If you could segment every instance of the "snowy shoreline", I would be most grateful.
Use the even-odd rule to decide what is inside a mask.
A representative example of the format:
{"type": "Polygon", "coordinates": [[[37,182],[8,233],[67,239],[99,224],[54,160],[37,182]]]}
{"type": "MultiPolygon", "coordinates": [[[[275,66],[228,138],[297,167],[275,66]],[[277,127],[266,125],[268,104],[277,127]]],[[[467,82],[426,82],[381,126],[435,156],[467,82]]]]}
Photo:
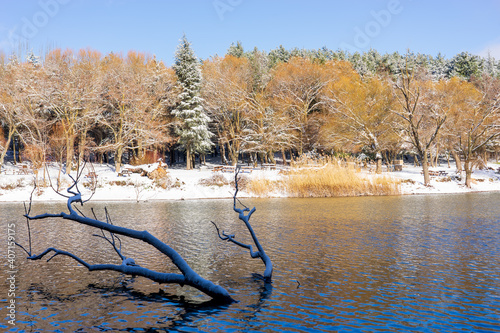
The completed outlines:
{"type": "MultiPolygon", "coordinates": [[[[122,202],[128,202],[176,200],[227,199],[231,199],[234,191],[231,185],[200,185],[215,174],[212,164],[192,170],[173,168],[167,170],[171,180],[170,188],[164,189],[156,182],[146,177],[134,173],[126,177],[118,175],[114,170],[114,166],[105,164],[92,166],[95,171],[85,170],[84,175],[94,172],[97,176],[97,188],[91,201],[122,202]]],[[[430,169],[437,173],[441,171],[441,176],[433,176],[429,187],[424,186],[420,167],[415,167],[411,165],[404,165],[403,170],[394,172],[386,172],[382,174],[401,180],[401,195],[447,194],[460,193],[493,192],[500,191],[500,164],[494,163],[488,163],[489,169],[481,170],[474,170],[472,188],[466,188],[464,184],[464,176],[456,174],[454,167],[441,166],[430,169]]],[[[34,175],[32,171],[27,171],[21,166],[7,163],[2,166],[2,172],[0,176],[0,202],[25,202],[29,201],[33,186],[34,175]]],[[[57,194],[49,187],[43,187],[42,193],[33,195],[33,202],[63,202],[67,199],[57,194]]],[[[279,180],[282,176],[279,170],[263,170],[259,168],[241,176],[252,178],[258,177],[270,180],[279,180]]],[[[84,198],[88,198],[93,192],[84,186],[89,184],[91,179],[86,176],[81,179],[79,187],[84,198]]],[[[56,181],[59,170],[56,165],[51,165],[48,169],[52,183],[56,181]]],[[[157,168],[158,163],[149,165],[135,166],[124,165],[124,168],[141,168],[150,172],[157,168]]],[[[288,198],[286,194],[274,191],[269,193],[266,197],[273,198],[288,198]]],[[[234,181],[234,173],[226,173],[216,172],[223,176],[227,183],[234,181]]],[[[258,197],[242,190],[238,193],[238,197],[243,198],[258,197]]],[[[63,174],[64,189],[71,183],[69,178],[63,174]]],[[[39,170],[39,179],[43,179],[44,170],[39,170]]],[[[369,178],[373,175],[367,173],[369,178]]],[[[65,189],[61,192],[66,193],[65,189]]]]}

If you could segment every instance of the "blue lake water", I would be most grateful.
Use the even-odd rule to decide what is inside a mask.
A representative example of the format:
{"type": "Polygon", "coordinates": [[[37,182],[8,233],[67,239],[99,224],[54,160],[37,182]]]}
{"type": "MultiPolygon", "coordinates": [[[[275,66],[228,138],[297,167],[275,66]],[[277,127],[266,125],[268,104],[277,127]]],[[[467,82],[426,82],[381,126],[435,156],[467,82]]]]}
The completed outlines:
{"type": "MultiPolygon", "coordinates": [[[[0,322],[0,331],[26,332],[322,332],[500,332],[500,193],[474,194],[313,199],[247,199],[243,203],[258,208],[250,221],[274,264],[273,282],[269,285],[251,275],[264,272],[262,261],[253,259],[242,249],[218,239],[210,219],[245,243],[250,238],[233,211],[230,200],[210,200],[106,204],[115,224],[142,230],[146,229],[176,249],[200,275],[225,287],[238,302],[230,305],[216,306],[205,303],[207,297],[188,287],[160,285],[143,278],[126,276],[113,272],[90,272],[68,257],[57,257],[50,261],[26,261],[19,248],[15,251],[18,266],[16,298],[16,326],[9,325],[6,319],[0,322]]],[[[45,220],[32,222],[33,250],[38,253],[51,246],[70,251],[91,263],[120,262],[109,245],[93,235],[96,231],[69,221],[45,220]]],[[[154,249],[136,241],[122,239],[124,254],[134,258],[140,265],[167,272],[175,272],[175,268],[154,249]]],[[[0,215],[4,231],[8,223],[16,223],[16,239],[27,245],[26,223],[21,217],[25,208],[19,204],[0,204],[0,215]]],[[[35,204],[35,212],[60,212],[65,206],[60,204],[35,204]]],[[[92,206],[101,218],[105,204],[89,202],[84,208],[88,213],[92,206]]],[[[1,284],[0,292],[3,305],[7,304],[8,284],[1,284]]],[[[2,309],[2,318],[7,318],[5,305],[2,309]]],[[[5,256],[3,270],[7,270],[5,256]]]]}

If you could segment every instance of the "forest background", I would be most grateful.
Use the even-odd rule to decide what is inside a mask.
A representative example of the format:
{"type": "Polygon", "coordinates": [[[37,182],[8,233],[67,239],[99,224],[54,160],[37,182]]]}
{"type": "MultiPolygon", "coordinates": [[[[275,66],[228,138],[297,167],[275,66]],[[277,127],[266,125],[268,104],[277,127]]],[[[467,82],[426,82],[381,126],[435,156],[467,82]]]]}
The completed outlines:
{"type": "MultiPolygon", "coordinates": [[[[255,49],[246,52],[239,42],[231,45],[224,57],[217,56],[195,61],[200,73],[200,86],[196,93],[202,112],[206,115],[212,144],[194,144],[187,160],[215,153],[219,154],[222,163],[236,165],[239,159],[249,163],[273,163],[277,153],[286,161],[307,153],[340,156],[361,154],[380,163],[384,160],[390,162],[406,154],[417,156],[425,167],[440,155],[453,156],[459,169],[468,172],[500,151],[499,129],[500,63],[490,56],[484,58],[464,52],[449,59],[442,56],[408,53],[379,54],[375,49],[362,53],[330,50],[326,48],[315,50],[277,48],[268,52],[255,49]]],[[[12,150],[14,161],[27,160],[40,167],[48,160],[64,163],[68,174],[78,161],[89,160],[104,162],[113,161],[118,173],[124,161],[137,164],[154,162],[159,156],[174,164],[179,158],[175,152],[186,148],[179,141],[184,120],[176,116],[184,90],[178,71],[146,53],[131,51],[125,55],[112,53],[104,55],[91,49],[73,50],[54,49],[40,57],[29,52],[25,60],[14,54],[0,56],[0,119],[2,126],[0,164],[4,163],[8,149],[12,150]]],[[[176,55],[179,60],[179,51],[183,46],[192,51],[190,44],[184,36],[176,55]]]]}

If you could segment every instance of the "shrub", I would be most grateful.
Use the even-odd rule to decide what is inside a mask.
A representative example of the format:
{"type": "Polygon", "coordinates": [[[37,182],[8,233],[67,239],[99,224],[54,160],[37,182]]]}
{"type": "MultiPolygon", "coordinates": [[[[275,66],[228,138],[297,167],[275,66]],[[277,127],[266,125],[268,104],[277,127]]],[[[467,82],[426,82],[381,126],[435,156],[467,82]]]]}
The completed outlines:
{"type": "Polygon", "coordinates": [[[132,186],[135,184],[130,180],[115,180],[113,181],[109,181],[108,184],[113,186],[132,186]]]}
{"type": "Polygon", "coordinates": [[[448,177],[441,177],[436,179],[437,182],[450,182],[452,181],[451,177],[447,176],[448,177]]]}
{"type": "Polygon", "coordinates": [[[199,184],[205,186],[216,186],[220,187],[225,185],[229,185],[231,183],[230,181],[226,179],[224,175],[219,173],[214,173],[208,178],[200,179],[199,184]]]}
{"type": "Polygon", "coordinates": [[[173,187],[180,187],[180,185],[178,183],[178,179],[174,182],[172,178],[171,178],[168,174],[163,177],[155,179],[154,184],[156,185],[154,186],[160,187],[163,189],[169,189],[173,187]]]}
{"type": "Polygon", "coordinates": [[[5,190],[15,190],[13,189],[24,187],[23,180],[24,179],[17,179],[15,183],[11,183],[3,185],[0,185],[0,189],[5,190]]]}

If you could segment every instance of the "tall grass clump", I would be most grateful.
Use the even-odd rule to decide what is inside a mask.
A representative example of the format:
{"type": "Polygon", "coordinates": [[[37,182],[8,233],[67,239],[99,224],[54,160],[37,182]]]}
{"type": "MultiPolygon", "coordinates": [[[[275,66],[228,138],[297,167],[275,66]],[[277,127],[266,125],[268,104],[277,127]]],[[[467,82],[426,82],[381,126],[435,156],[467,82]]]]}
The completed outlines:
{"type": "Polygon", "coordinates": [[[268,197],[271,193],[280,192],[283,187],[283,181],[279,180],[272,180],[260,177],[258,178],[254,178],[247,182],[245,190],[259,197],[268,197]]]}
{"type": "Polygon", "coordinates": [[[380,195],[395,195],[400,194],[399,182],[388,176],[367,175],[357,171],[356,162],[347,160],[334,158],[322,158],[313,159],[307,158],[297,161],[292,167],[288,174],[283,179],[283,184],[288,195],[292,197],[326,197],[349,196],[380,195]]]}

